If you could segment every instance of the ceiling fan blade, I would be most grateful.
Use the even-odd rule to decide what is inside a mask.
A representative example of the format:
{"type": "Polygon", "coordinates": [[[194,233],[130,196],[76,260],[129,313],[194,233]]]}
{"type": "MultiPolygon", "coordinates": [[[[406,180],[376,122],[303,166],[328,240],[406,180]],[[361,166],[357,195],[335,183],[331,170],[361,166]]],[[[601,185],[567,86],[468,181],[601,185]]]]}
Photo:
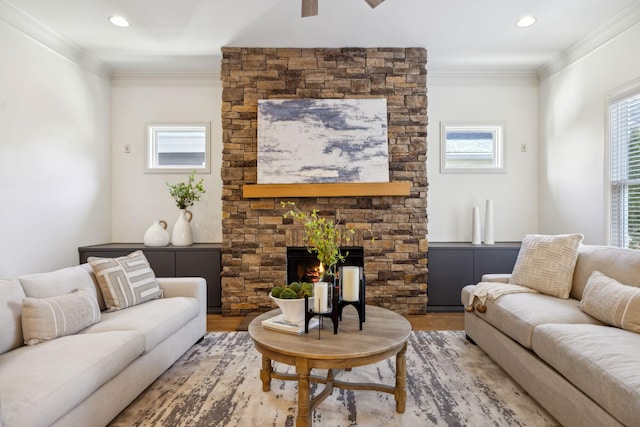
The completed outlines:
{"type": "Polygon", "coordinates": [[[306,17],[319,15],[318,14],[318,0],[302,0],[302,17],[306,17]]]}
{"type": "Polygon", "coordinates": [[[374,8],[381,4],[384,0],[365,0],[370,7],[373,8],[374,8]]]}

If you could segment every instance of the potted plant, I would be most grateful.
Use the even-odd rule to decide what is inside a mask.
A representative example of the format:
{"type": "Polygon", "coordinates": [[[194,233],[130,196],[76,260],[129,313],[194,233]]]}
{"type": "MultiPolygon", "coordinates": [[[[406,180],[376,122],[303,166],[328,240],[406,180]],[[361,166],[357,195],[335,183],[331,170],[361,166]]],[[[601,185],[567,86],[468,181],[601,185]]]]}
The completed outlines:
{"type": "MultiPolygon", "coordinates": [[[[302,211],[292,202],[281,202],[282,207],[288,209],[283,216],[301,221],[304,228],[304,238],[307,249],[310,253],[314,253],[324,269],[325,281],[332,282],[337,263],[346,259],[348,253],[343,254],[340,249],[340,245],[349,242],[355,230],[348,227],[339,227],[340,217],[337,211],[335,219],[321,217],[315,208],[308,214],[302,211]]],[[[304,295],[310,297],[309,303],[313,305],[313,283],[299,283],[295,282],[288,285],[274,287],[270,293],[270,297],[275,301],[282,310],[287,321],[297,323],[304,320],[304,295]]]]}
{"type": "Polygon", "coordinates": [[[190,223],[193,215],[187,208],[193,205],[195,202],[200,200],[201,195],[205,192],[202,178],[199,182],[195,182],[195,175],[196,171],[194,170],[186,183],[183,182],[175,184],[165,183],[169,188],[170,195],[173,197],[180,210],[180,213],[173,229],[171,243],[176,246],[188,246],[193,243],[192,230],[190,223]]]}

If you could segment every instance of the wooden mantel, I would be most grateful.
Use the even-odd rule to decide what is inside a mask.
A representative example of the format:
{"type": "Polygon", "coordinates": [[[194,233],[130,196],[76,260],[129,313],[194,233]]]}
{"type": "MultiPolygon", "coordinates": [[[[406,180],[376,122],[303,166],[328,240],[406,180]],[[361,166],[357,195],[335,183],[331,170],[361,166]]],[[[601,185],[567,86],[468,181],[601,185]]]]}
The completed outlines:
{"type": "Polygon", "coordinates": [[[249,198],[280,197],[329,197],[360,196],[410,196],[411,182],[405,181],[399,182],[367,183],[294,184],[245,184],[243,187],[243,198],[249,198]]]}

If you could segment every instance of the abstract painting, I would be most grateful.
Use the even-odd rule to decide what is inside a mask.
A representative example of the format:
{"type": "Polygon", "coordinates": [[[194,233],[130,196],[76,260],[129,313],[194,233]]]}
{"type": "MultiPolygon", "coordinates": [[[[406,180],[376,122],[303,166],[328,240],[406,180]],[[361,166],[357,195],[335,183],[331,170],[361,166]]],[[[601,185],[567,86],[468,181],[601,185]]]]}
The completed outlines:
{"type": "Polygon", "coordinates": [[[258,141],[257,178],[258,184],[303,183],[324,183],[389,182],[389,176],[386,99],[296,99],[292,100],[258,100],[258,141]]]}

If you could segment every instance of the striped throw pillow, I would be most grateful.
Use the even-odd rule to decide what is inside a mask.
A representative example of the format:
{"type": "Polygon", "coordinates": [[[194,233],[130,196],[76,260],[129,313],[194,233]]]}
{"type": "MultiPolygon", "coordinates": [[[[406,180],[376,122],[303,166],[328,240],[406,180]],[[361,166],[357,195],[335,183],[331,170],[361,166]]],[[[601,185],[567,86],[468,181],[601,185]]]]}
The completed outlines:
{"type": "Polygon", "coordinates": [[[73,334],[101,320],[101,312],[95,294],[89,289],[83,288],[70,293],[47,298],[24,298],[22,302],[22,330],[25,344],[32,345],[59,337],[73,334]]]}
{"type": "Polygon", "coordinates": [[[115,258],[107,258],[89,257],[88,262],[93,269],[104,298],[108,311],[114,311],[140,304],[147,301],[162,297],[162,291],[157,283],[155,275],[142,251],[136,251],[126,256],[115,258]]]}

